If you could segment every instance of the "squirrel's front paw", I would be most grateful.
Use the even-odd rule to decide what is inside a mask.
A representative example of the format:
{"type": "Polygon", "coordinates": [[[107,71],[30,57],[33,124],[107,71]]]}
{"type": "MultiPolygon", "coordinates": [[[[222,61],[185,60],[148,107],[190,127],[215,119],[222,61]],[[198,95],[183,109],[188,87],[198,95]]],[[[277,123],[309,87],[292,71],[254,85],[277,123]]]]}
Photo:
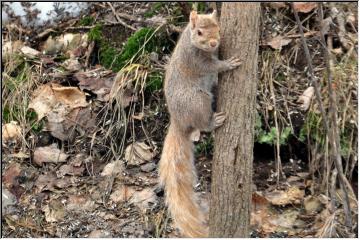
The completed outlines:
{"type": "Polygon", "coordinates": [[[235,57],[232,57],[226,60],[229,70],[230,70],[234,69],[242,64],[241,60],[235,57]]]}
{"type": "Polygon", "coordinates": [[[217,128],[223,125],[225,120],[226,120],[226,114],[223,112],[218,112],[214,113],[214,118],[215,128],[217,128]]]}

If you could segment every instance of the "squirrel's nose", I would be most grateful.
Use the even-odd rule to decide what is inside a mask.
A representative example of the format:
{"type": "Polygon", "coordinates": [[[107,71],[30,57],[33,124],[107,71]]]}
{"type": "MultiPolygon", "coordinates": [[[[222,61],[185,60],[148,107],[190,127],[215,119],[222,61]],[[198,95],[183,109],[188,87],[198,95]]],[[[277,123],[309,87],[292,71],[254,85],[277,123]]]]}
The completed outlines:
{"type": "Polygon", "coordinates": [[[211,40],[209,43],[210,46],[212,47],[216,47],[217,45],[217,41],[215,40],[211,40]]]}

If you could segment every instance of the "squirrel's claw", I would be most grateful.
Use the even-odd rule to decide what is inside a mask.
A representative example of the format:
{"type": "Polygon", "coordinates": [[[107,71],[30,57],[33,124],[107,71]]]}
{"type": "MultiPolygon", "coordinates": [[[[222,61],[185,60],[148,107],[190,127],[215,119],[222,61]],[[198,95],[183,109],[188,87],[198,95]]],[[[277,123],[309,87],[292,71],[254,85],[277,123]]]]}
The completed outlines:
{"type": "Polygon", "coordinates": [[[229,65],[230,70],[231,70],[241,65],[242,63],[242,62],[239,58],[233,57],[230,58],[226,60],[229,65]]]}
{"type": "Polygon", "coordinates": [[[214,122],[215,128],[219,127],[223,125],[225,120],[226,120],[226,114],[223,112],[216,112],[218,113],[214,113],[214,122]]]}

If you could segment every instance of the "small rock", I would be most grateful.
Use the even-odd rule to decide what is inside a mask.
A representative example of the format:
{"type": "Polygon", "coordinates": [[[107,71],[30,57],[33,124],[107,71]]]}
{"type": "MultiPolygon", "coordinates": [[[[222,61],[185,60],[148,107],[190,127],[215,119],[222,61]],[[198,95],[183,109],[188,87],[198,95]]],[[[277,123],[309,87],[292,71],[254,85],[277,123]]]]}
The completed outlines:
{"type": "Polygon", "coordinates": [[[143,172],[150,172],[154,170],[155,168],[156,170],[156,164],[152,162],[145,164],[140,167],[143,172]]]}

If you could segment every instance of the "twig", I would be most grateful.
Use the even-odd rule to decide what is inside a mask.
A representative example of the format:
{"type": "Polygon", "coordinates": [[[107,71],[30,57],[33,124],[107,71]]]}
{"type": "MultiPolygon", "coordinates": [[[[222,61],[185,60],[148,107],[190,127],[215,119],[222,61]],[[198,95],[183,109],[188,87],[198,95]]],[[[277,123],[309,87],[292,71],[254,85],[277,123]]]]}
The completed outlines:
{"type": "Polygon", "coordinates": [[[137,31],[137,29],[129,25],[122,20],[116,12],[112,4],[110,3],[112,2],[107,2],[108,6],[109,5],[117,20],[120,24],[134,31],[137,31]]]}
{"type": "Polygon", "coordinates": [[[276,164],[277,180],[277,184],[279,184],[280,176],[283,177],[283,173],[282,168],[280,153],[280,132],[278,124],[277,112],[276,103],[276,99],[274,91],[274,86],[272,76],[274,74],[271,74],[270,77],[270,87],[271,97],[273,101],[274,109],[274,117],[276,132],[276,164]]]}
{"type": "MultiPolygon", "coordinates": [[[[335,161],[335,165],[337,169],[340,182],[341,189],[343,193],[345,198],[344,209],[346,217],[346,225],[350,227],[352,225],[351,220],[351,214],[349,200],[348,192],[346,190],[346,184],[347,180],[343,172],[342,162],[340,150],[340,138],[337,124],[337,120],[338,116],[337,117],[336,95],[332,88],[332,75],[330,59],[331,60],[330,54],[326,45],[323,28],[320,28],[320,35],[323,47],[324,56],[325,60],[327,75],[327,81],[328,89],[330,97],[330,105],[329,110],[332,122],[333,136],[329,140],[333,142],[332,147],[336,146],[333,153],[336,157],[335,161]]],[[[320,21],[323,21],[323,10],[321,2],[319,8],[320,21]]]]}
{"type": "MultiPolygon", "coordinates": [[[[303,28],[301,23],[297,12],[294,8],[293,4],[291,4],[299,29],[304,50],[305,54],[308,64],[308,69],[311,80],[311,84],[314,86],[316,98],[318,102],[320,110],[323,120],[323,124],[328,137],[330,143],[334,153],[338,153],[338,147],[333,134],[335,135],[338,131],[331,132],[329,126],[326,114],[323,105],[321,97],[318,83],[314,76],[314,72],[312,63],[308,47],[304,35],[303,28]]],[[[343,204],[346,217],[346,225],[351,227],[351,217],[349,205],[349,199],[347,194],[345,191],[345,183],[343,177],[344,177],[343,172],[341,165],[341,155],[339,160],[338,156],[335,159],[335,165],[338,172],[340,181],[340,185],[342,189],[345,194],[345,203],[343,204]],[[340,159],[340,164],[339,162],[340,159]]],[[[330,81],[330,89],[331,87],[331,80],[329,77],[327,81],[330,81]]],[[[334,127],[332,128],[336,128],[336,121],[334,127]]]]}

